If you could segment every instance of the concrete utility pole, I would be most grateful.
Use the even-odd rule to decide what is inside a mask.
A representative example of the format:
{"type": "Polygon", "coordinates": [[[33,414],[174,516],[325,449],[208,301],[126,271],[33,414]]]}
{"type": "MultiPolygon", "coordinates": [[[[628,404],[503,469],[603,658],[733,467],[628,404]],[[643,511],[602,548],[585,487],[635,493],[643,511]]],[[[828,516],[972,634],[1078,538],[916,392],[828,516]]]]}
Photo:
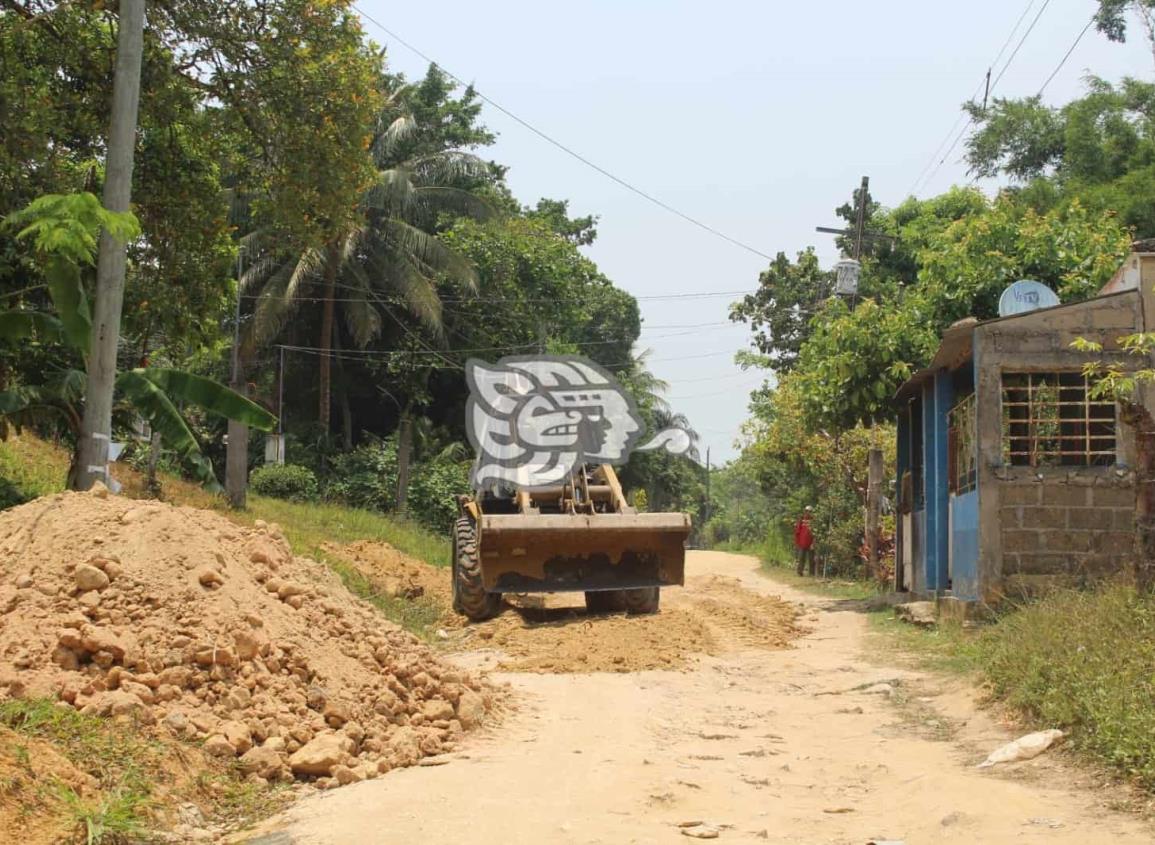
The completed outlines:
{"type": "MultiPolygon", "coordinates": [[[[78,451],[79,457],[74,483],[77,489],[86,490],[98,479],[107,483],[112,410],[117,366],[117,356],[127,263],[126,246],[103,230],[100,237],[92,333],[87,364],[87,383],[84,414],[78,451]]],[[[121,0],[119,7],[119,28],[102,201],[105,208],[114,212],[129,212],[139,103],[145,0],[121,0]]]]}
{"type": "Polygon", "coordinates": [[[879,560],[878,551],[880,535],[880,517],[884,466],[883,451],[878,448],[871,448],[868,453],[868,474],[865,535],[868,552],[868,568],[872,577],[877,578],[879,573],[879,560]]]}
{"type": "MultiPolygon", "coordinates": [[[[245,508],[247,500],[248,448],[249,433],[248,427],[230,418],[227,422],[226,449],[226,479],[225,484],[226,496],[232,508],[241,509],[245,508]]],[[[237,264],[237,297],[234,316],[234,334],[232,350],[230,387],[235,391],[243,395],[247,394],[241,365],[240,344],[241,301],[241,281],[243,270],[243,251],[238,251],[237,264]]]]}

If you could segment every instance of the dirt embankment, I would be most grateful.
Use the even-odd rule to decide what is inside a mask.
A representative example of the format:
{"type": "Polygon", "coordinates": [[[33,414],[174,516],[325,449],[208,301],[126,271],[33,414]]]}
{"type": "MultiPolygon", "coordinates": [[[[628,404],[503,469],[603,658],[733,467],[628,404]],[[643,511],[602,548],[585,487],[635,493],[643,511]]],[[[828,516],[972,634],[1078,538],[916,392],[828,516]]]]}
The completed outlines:
{"type": "Polygon", "coordinates": [[[698,656],[750,648],[781,649],[799,635],[794,607],[773,597],[758,596],[742,589],[735,579],[714,575],[692,577],[685,590],[671,588],[663,591],[661,613],[650,616],[591,616],[585,611],[582,594],[507,596],[503,612],[495,619],[473,624],[452,612],[450,571],[409,558],[385,543],[363,542],[327,550],[347,561],[390,596],[433,601],[442,613],[443,638],[449,650],[489,653],[492,659],[487,663],[501,670],[562,673],[581,672],[629,672],[650,669],[683,669],[693,664],[698,656]]]}
{"type": "Polygon", "coordinates": [[[327,787],[367,779],[453,748],[460,734],[482,720],[493,703],[493,689],[475,676],[442,662],[427,646],[348,593],[327,566],[293,556],[278,526],[258,523],[255,530],[242,529],[212,512],[122,499],[101,489],[89,494],[61,493],[0,513],[0,699],[52,697],[83,713],[129,721],[157,737],[200,744],[206,754],[234,761],[253,782],[305,778],[327,787]]]}

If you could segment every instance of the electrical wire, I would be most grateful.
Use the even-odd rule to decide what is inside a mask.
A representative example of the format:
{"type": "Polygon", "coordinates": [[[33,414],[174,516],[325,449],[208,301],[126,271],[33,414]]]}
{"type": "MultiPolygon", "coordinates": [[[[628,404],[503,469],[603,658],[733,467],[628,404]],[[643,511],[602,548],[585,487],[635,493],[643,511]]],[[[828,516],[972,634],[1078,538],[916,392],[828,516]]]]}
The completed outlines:
{"type": "MultiPolygon", "coordinates": [[[[474,87],[472,89],[477,97],[556,148],[624,188],[666,211],[699,228],[750,253],[771,261],[772,256],[725,233],[661,200],[597,164],[515,114],[474,87]]],[[[374,18],[354,3],[353,8],[366,20],[372,23],[403,46],[444,73],[463,87],[470,87],[463,79],[450,71],[437,61],[374,18]]]]}
{"type": "MultiPolygon", "coordinates": [[[[940,143],[910,188],[908,194],[913,195],[920,186],[923,178],[934,164],[940,153],[957,130],[965,117],[965,112],[960,112],[954,124],[940,143]]],[[[989,63],[988,68],[992,68],[996,65],[1011,42],[1036,0],[1030,0],[1015,23],[1011,31],[993,60],[989,63]]],[[[974,101],[983,89],[985,80],[989,77],[989,70],[968,101],[974,101]]]]}
{"type": "Polygon", "coordinates": [[[1061,70],[1075,50],[1083,38],[1095,22],[1096,16],[1093,14],[1069,48],[1059,63],[1042,85],[1036,95],[1037,97],[1041,97],[1045,90],[1061,70]]]}
{"type": "MultiPolygon", "coordinates": [[[[998,74],[992,81],[988,90],[988,95],[992,94],[1025,43],[1037,25],[1042,16],[1050,5],[1051,0],[1045,0],[998,74]]],[[[968,130],[974,124],[975,120],[973,114],[963,128],[956,136],[945,153],[923,183],[920,189],[925,188],[939,171],[968,130]]]]}

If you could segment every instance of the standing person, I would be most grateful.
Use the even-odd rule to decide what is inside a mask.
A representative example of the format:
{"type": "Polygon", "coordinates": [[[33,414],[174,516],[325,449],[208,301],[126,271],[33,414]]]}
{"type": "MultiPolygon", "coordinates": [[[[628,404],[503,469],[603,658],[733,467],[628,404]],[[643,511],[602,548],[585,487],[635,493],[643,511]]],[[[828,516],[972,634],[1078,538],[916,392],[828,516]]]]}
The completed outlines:
{"type": "Polygon", "coordinates": [[[799,518],[794,529],[794,540],[797,558],[797,573],[800,577],[805,574],[805,564],[809,562],[809,572],[812,577],[816,575],[816,563],[813,549],[814,537],[811,527],[812,507],[807,506],[799,518]]]}

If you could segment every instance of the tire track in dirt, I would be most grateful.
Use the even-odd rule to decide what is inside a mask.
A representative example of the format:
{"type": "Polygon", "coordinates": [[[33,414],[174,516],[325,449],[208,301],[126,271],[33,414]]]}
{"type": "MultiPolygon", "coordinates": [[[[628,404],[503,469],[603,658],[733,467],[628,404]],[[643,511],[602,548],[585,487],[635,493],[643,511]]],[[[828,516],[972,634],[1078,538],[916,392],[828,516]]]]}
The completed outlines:
{"type": "Polygon", "coordinates": [[[553,673],[630,672],[652,669],[685,669],[696,664],[698,657],[745,649],[781,649],[799,635],[795,607],[776,598],[746,591],[735,577],[713,575],[690,577],[685,588],[663,589],[661,611],[655,615],[587,614],[582,593],[508,595],[499,617],[475,624],[453,613],[449,571],[405,556],[384,543],[361,542],[350,546],[329,548],[329,552],[349,562],[388,594],[404,598],[430,600],[441,609],[444,647],[451,652],[475,652],[478,665],[503,671],[553,673]]]}

